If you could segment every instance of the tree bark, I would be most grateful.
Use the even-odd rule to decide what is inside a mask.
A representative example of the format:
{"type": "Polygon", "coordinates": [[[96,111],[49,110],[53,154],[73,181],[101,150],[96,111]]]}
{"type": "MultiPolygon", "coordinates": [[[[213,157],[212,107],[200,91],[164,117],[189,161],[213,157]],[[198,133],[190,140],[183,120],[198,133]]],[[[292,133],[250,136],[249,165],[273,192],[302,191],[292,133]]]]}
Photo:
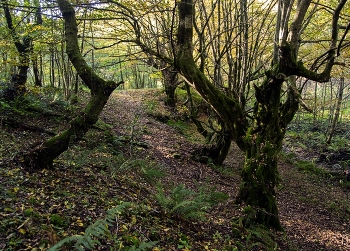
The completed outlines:
{"type": "Polygon", "coordinates": [[[19,58],[18,71],[12,75],[9,87],[5,91],[4,97],[9,100],[14,100],[14,99],[23,97],[26,92],[27,72],[29,68],[29,55],[32,49],[32,37],[28,36],[23,37],[23,41],[21,42],[18,34],[17,33],[13,24],[12,18],[8,4],[6,0],[1,0],[3,8],[5,15],[7,26],[10,32],[15,45],[17,50],[19,54],[19,58]]]}
{"type": "Polygon", "coordinates": [[[35,58],[32,59],[33,70],[35,86],[42,87],[42,82],[40,77],[38,65],[38,60],[36,55],[35,58]]]}
{"type": "MultiPolygon", "coordinates": [[[[277,230],[283,230],[279,221],[276,197],[275,188],[278,183],[278,171],[277,167],[279,154],[281,150],[283,138],[286,130],[286,126],[290,121],[292,117],[280,117],[280,96],[283,80],[281,79],[266,79],[260,87],[255,86],[255,94],[256,100],[254,108],[254,114],[255,121],[254,125],[249,128],[245,136],[245,161],[241,176],[243,180],[237,201],[244,202],[253,209],[247,219],[253,220],[256,223],[271,227],[277,230]]],[[[294,108],[297,109],[297,99],[294,108]]]]}
{"type": "Polygon", "coordinates": [[[334,115],[332,122],[326,142],[326,144],[330,144],[334,134],[336,127],[337,126],[340,113],[341,106],[343,97],[344,87],[344,78],[341,78],[339,83],[338,94],[335,110],[334,115]]]}
{"type": "Polygon", "coordinates": [[[118,83],[111,81],[106,81],[98,76],[88,65],[81,54],[78,44],[77,33],[77,24],[74,10],[70,3],[66,0],[57,0],[65,22],[66,46],[66,51],[70,60],[81,78],[91,91],[91,98],[83,112],[70,122],[70,128],[48,140],[28,153],[24,155],[24,163],[27,168],[32,169],[50,168],[53,164],[53,160],[59,156],[62,153],[67,150],[72,138],[78,139],[84,136],[85,134],[97,120],[110,95],[118,85],[122,84],[122,82],[118,83]]]}
{"type": "Polygon", "coordinates": [[[223,129],[218,133],[216,135],[212,141],[212,145],[209,149],[208,156],[212,160],[213,164],[218,165],[222,165],[228,154],[231,144],[232,139],[229,132],[223,129]]]}
{"type": "Polygon", "coordinates": [[[167,67],[162,70],[162,74],[164,79],[164,85],[166,96],[165,105],[172,109],[173,110],[175,110],[176,102],[175,92],[178,85],[178,72],[172,67],[167,67]]]}

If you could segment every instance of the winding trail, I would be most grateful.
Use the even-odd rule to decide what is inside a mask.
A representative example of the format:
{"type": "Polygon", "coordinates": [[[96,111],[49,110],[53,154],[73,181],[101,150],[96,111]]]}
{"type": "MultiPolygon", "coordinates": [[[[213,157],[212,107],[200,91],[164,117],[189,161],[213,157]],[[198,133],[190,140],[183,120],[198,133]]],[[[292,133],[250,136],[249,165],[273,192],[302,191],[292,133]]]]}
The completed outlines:
{"type": "MultiPolygon", "coordinates": [[[[240,206],[233,204],[238,191],[240,182],[239,172],[243,158],[240,152],[236,147],[232,147],[231,151],[220,172],[207,165],[202,164],[192,160],[190,155],[191,151],[201,145],[189,141],[174,128],[164,123],[158,121],[149,115],[154,107],[152,102],[156,102],[158,108],[163,106],[157,90],[114,91],[101,117],[104,121],[112,125],[116,135],[133,135],[135,140],[144,142],[149,146],[145,148],[140,148],[136,151],[139,157],[150,159],[163,166],[169,174],[164,181],[174,184],[182,183],[192,188],[198,185],[209,185],[229,195],[230,199],[211,212],[211,225],[201,226],[214,234],[216,229],[225,230],[229,233],[231,228],[230,220],[240,214],[240,206]]],[[[281,184],[278,188],[277,198],[281,222],[285,229],[286,233],[280,235],[278,242],[279,246],[278,250],[300,250],[311,251],[316,250],[339,251],[350,251],[350,211],[349,190],[332,183],[326,179],[310,174],[304,173],[291,165],[284,163],[280,163],[281,184]]]]}

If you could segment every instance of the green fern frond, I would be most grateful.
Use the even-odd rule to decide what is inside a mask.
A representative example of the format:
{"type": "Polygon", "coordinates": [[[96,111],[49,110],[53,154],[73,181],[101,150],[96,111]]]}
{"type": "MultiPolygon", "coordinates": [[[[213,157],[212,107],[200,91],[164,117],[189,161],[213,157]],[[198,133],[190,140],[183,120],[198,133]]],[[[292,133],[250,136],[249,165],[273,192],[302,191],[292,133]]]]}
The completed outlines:
{"type": "Polygon", "coordinates": [[[80,235],[72,235],[74,236],[67,237],[62,240],[56,244],[52,247],[47,250],[50,251],[58,251],[62,249],[66,244],[70,244],[70,243],[79,241],[80,240],[82,236],[80,235]]]}
{"type": "Polygon", "coordinates": [[[134,246],[127,250],[132,251],[145,251],[149,250],[154,247],[157,243],[158,242],[143,242],[138,246],[140,247],[136,247],[134,246]]]}
{"type": "Polygon", "coordinates": [[[111,236],[111,232],[108,228],[119,214],[123,213],[123,212],[132,205],[128,202],[125,202],[112,209],[107,211],[107,216],[103,219],[97,220],[94,224],[90,225],[85,231],[84,235],[74,235],[70,237],[65,238],[52,247],[47,250],[50,251],[58,251],[62,249],[66,245],[75,242],[74,249],[79,251],[90,250],[94,249],[96,245],[102,245],[98,239],[100,239],[111,236]]]}
{"type": "Polygon", "coordinates": [[[228,196],[222,193],[216,192],[212,192],[208,193],[202,189],[199,189],[199,192],[195,192],[191,190],[186,188],[183,184],[181,184],[173,188],[169,196],[165,195],[162,186],[157,187],[158,192],[155,197],[165,213],[166,214],[170,213],[187,219],[197,219],[201,220],[205,219],[205,215],[208,209],[209,209],[214,205],[228,198],[228,196]]]}

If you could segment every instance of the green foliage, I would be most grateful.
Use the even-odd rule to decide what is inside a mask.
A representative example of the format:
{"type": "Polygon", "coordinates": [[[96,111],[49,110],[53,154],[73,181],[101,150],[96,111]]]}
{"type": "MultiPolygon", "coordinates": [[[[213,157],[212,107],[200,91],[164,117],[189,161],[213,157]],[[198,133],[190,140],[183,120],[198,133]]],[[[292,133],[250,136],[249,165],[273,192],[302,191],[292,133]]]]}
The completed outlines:
{"type": "Polygon", "coordinates": [[[295,164],[301,172],[302,171],[318,175],[322,175],[326,173],[325,172],[323,169],[316,166],[315,163],[309,161],[301,160],[297,160],[296,159],[295,164]]]}
{"type": "Polygon", "coordinates": [[[156,111],[157,105],[159,102],[155,100],[148,100],[146,103],[146,113],[150,114],[154,114],[156,111]]]}
{"type": "Polygon", "coordinates": [[[50,97],[51,89],[53,88],[42,88],[32,87],[28,88],[28,92],[22,97],[9,102],[2,100],[0,102],[0,111],[4,111],[4,115],[15,115],[13,116],[22,115],[28,115],[36,116],[44,114],[54,114],[58,112],[56,111],[66,112],[71,108],[68,102],[64,100],[62,96],[56,97],[54,98],[50,97]]]}
{"type": "MultiPolygon", "coordinates": [[[[188,96],[187,91],[185,87],[186,86],[181,86],[176,89],[176,93],[178,100],[182,101],[180,102],[185,102],[187,100],[188,96]]],[[[205,102],[201,96],[196,91],[191,88],[191,94],[193,102],[198,105],[205,102]]]]}
{"type": "MultiPolygon", "coordinates": [[[[75,250],[81,251],[88,250],[92,250],[96,248],[101,245],[100,239],[107,240],[113,243],[113,247],[115,248],[119,247],[120,248],[115,250],[121,250],[122,245],[122,241],[117,239],[117,237],[111,232],[109,228],[115,224],[117,218],[122,214],[128,210],[132,205],[132,204],[128,202],[124,202],[116,207],[112,209],[107,211],[107,215],[104,219],[100,219],[88,227],[86,229],[84,235],[75,235],[65,238],[52,247],[47,250],[52,251],[56,251],[61,250],[65,246],[74,243],[73,248],[75,250]]],[[[128,249],[123,250],[146,250],[152,247],[157,243],[153,242],[148,242],[146,243],[142,242],[137,246],[133,246],[128,249]]]]}
{"type": "MultiPolygon", "coordinates": [[[[350,124],[344,122],[342,125],[342,129],[336,132],[332,139],[331,143],[327,145],[325,144],[327,136],[327,128],[321,128],[321,125],[317,126],[310,124],[301,124],[297,129],[295,126],[291,126],[286,135],[285,141],[285,145],[289,147],[292,150],[299,148],[301,148],[305,150],[312,149],[317,151],[321,149],[326,149],[334,152],[339,151],[345,149],[349,149],[350,145],[349,130],[350,132],[350,124]]],[[[324,121],[325,124],[327,121],[324,121]]],[[[305,121],[301,121],[301,123],[305,121]]]]}
{"type": "Polygon", "coordinates": [[[328,146],[327,144],[327,150],[335,152],[338,151],[345,149],[349,149],[350,147],[350,138],[345,135],[335,135],[337,136],[333,136],[332,141],[328,146]]]}
{"type": "Polygon", "coordinates": [[[179,242],[177,247],[181,249],[190,249],[193,247],[190,244],[189,237],[184,234],[182,234],[181,233],[180,238],[178,242],[179,242]]]}
{"type": "Polygon", "coordinates": [[[189,129],[189,127],[188,123],[181,121],[176,121],[170,120],[166,123],[170,126],[174,128],[180,133],[185,136],[188,136],[187,133],[189,129]]]}
{"type": "Polygon", "coordinates": [[[166,172],[164,171],[162,167],[153,162],[150,162],[146,160],[142,159],[129,159],[125,161],[120,165],[121,166],[115,168],[113,172],[114,174],[119,173],[126,174],[126,173],[130,174],[133,173],[144,180],[152,184],[153,183],[157,180],[161,178],[166,176],[166,172]]]}
{"type": "Polygon", "coordinates": [[[186,219],[203,220],[205,219],[206,212],[214,205],[227,199],[228,197],[226,194],[218,192],[213,192],[207,193],[203,190],[196,192],[186,188],[182,183],[172,189],[171,193],[168,195],[165,194],[164,189],[160,186],[157,187],[158,192],[155,197],[162,209],[165,215],[174,215],[178,217],[186,219]]]}
{"type": "MultiPolygon", "coordinates": [[[[243,224],[243,218],[240,218],[233,222],[233,234],[236,239],[235,245],[239,248],[236,250],[264,250],[273,251],[277,250],[277,244],[275,241],[275,237],[273,233],[265,226],[261,225],[252,224],[247,227],[243,224]]],[[[249,211],[250,214],[251,210],[254,210],[250,208],[250,207],[245,209],[245,211],[249,211]]]]}
{"type": "Polygon", "coordinates": [[[61,227],[65,227],[67,226],[67,222],[66,219],[65,219],[61,216],[56,214],[52,214],[49,216],[50,222],[50,223],[56,227],[63,228],[61,227]]]}
{"type": "Polygon", "coordinates": [[[282,151],[280,154],[280,158],[283,162],[291,164],[293,164],[295,160],[296,156],[296,154],[292,152],[286,152],[282,151]]]}
{"type": "MultiPolygon", "coordinates": [[[[216,172],[225,177],[234,177],[232,176],[236,175],[233,169],[228,167],[219,166],[212,163],[209,163],[210,167],[216,172]]],[[[209,158],[208,162],[209,162],[212,160],[209,158]]]]}

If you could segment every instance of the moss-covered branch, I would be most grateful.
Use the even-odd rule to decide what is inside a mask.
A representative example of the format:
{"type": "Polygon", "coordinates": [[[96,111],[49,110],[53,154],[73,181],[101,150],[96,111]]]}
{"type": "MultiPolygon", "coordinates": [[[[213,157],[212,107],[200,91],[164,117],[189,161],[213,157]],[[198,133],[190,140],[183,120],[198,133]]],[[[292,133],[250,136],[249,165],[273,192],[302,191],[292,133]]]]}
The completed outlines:
{"type": "Polygon", "coordinates": [[[215,87],[198,67],[195,63],[192,52],[193,21],[194,9],[194,4],[192,0],[186,0],[179,3],[179,15],[178,40],[175,66],[187,80],[212,107],[214,109],[226,126],[232,137],[241,149],[245,149],[243,138],[247,129],[248,124],[243,111],[237,99],[230,98],[222,92],[219,88],[215,87]]]}
{"type": "Polygon", "coordinates": [[[57,0],[65,22],[65,28],[66,48],[66,52],[70,60],[83,82],[88,86],[92,93],[98,92],[102,88],[107,84],[111,88],[115,89],[118,84],[112,81],[106,83],[106,81],[97,75],[87,63],[84,58],[80,51],[78,41],[78,35],[77,37],[78,30],[76,18],[74,9],[68,1],[64,0],[57,0]]]}
{"type": "Polygon", "coordinates": [[[60,154],[67,150],[70,144],[72,138],[79,139],[86,134],[93,124],[95,124],[109,97],[109,93],[92,96],[89,102],[83,112],[70,122],[70,127],[66,130],[51,138],[35,148],[29,154],[25,155],[23,160],[26,167],[31,170],[36,169],[51,168],[53,164],[53,160],[57,158],[60,154]]]}

